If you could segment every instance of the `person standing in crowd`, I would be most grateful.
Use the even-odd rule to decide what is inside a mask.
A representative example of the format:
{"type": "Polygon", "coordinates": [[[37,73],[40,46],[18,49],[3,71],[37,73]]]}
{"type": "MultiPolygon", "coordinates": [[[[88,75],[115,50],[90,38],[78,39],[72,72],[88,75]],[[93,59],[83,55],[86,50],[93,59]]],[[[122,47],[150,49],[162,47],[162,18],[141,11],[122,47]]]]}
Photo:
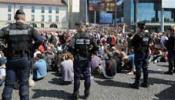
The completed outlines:
{"type": "Polygon", "coordinates": [[[131,83],[131,88],[139,89],[140,84],[141,70],[142,68],[143,72],[143,83],[141,83],[141,86],[144,87],[148,87],[148,63],[147,59],[148,61],[149,51],[149,45],[150,37],[148,33],[144,32],[145,26],[145,24],[143,23],[138,23],[138,28],[137,32],[133,37],[131,41],[131,45],[133,46],[135,56],[134,60],[136,69],[135,80],[135,81],[132,85],[131,83]]]}
{"type": "Polygon", "coordinates": [[[170,30],[170,36],[167,41],[166,43],[166,47],[168,52],[168,59],[169,67],[167,72],[164,73],[167,74],[172,75],[173,73],[174,71],[175,73],[175,26],[172,26],[170,30]]]}
{"type": "Polygon", "coordinates": [[[85,31],[85,26],[80,23],[78,23],[76,24],[77,28],[77,33],[73,38],[72,42],[72,46],[74,58],[74,86],[73,97],[74,99],[78,99],[79,95],[80,82],[81,74],[83,74],[85,82],[84,85],[85,85],[85,89],[84,94],[86,99],[89,95],[90,91],[91,80],[90,79],[91,75],[90,68],[89,64],[91,59],[91,55],[92,51],[97,51],[98,49],[98,48],[95,42],[94,43],[92,38],[91,40],[90,34],[86,32],[85,31]]]}
{"type": "Polygon", "coordinates": [[[0,30],[0,37],[1,41],[5,44],[5,46],[3,50],[4,53],[7,58],[6,71],[5,86],[2,95],[2,100],[11,100],[12,98],[12,93],[16,80],[20,81],[19,82],[19,90],[20,100],[29,100],[29,84],[28,79],[29,81],[29,76],[31,64],[31,56],[33,55],[32,53],[42,42],[43,41],[41,36],[40,36],[36,30],[29,25],[26,24],[25,19],[25,14],[23,10],[19,9],[20,10],[17,10],[14,17],[16,21],[15,23],[12,23],[5,27],[0,30]],[[34,45],[33,43],[34,40],[34,45]]]}

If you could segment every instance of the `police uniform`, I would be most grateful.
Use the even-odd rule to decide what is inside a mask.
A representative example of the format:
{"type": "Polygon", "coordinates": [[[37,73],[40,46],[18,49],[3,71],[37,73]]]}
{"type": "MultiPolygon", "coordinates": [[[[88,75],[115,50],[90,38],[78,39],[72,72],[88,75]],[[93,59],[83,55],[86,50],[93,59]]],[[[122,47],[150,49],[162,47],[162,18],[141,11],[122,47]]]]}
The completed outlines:
{"type": "Polygon", "coordinates": [[[80,79],[82,74],[83,76],[85,81],[84,84],[85,85],[85,89],[84,94],[85,92],[85,97],[88,97],[89,96],[89,92],[91,83],[90,78],[91,74],[90,73],[90,68],[89,63],[91,59],[91,52],[92,50],[95,51],[97,50],[97,47],[94,41],[91,39],[89,34],[85,32],[80,32],[82,33],[77,33],[74,37],[74,53],[73,51],[74,57],[74,91],[73,95],[75,99],[79,95],[80,79]]]}
{"type": "Polygon", "coordinates": [[[141,70],[142,68],[143,74],[143,84],[142,82],[141,86],[146,87],[148,87],[148,63],[149,49],[148,51],[149,47],[149,43],[151,38],[150,37],[149,33],[141,32],[139,33],[137,33],[133,38],[131,41],[131,43],[134,49],[135,59],[134,57],[135,61],[134,62],[136,67],[135,82],[136,83],[132,84],[131,85],[132,88],[136,88],[138,89],[140,84],[141,70]]]}
{"type": "Polygon", "coordinates": [[[173,75],[173,72],[175,72],[175,38],[174,34],[175,34],[174,32],[172,32],[166,43],[166,47],[168,52],[168,60],[169,66],[168,67],[168,71],[163,74],[166,74],[173,75]]]}
{"type": "MultiPolygon", "coordinates": [[[[20,100],[29,100],[29,82],[28,82],[30,70],[31,65],[32,49],[37,48],[42,42],[42,37],[37,34],[37,31],[30,26],[21,22],[15,22],[17,23],[13,23],[6,27],[0,30],[0,38],[3,43],[8,47],[6,47],[3,49],[4,53],[7,58],[6,71],[5,86],[2,95],[2,100],[10,100],[12,99],[11,95],[16,81],[17,79],[19,83],[19,90],[20,100]],[[34,46],[33,44],[33,39],[35,42],[34,46]]],[[[17,10],[16,14],[23,14],[25,13],[21,10],[17,10]]]]}

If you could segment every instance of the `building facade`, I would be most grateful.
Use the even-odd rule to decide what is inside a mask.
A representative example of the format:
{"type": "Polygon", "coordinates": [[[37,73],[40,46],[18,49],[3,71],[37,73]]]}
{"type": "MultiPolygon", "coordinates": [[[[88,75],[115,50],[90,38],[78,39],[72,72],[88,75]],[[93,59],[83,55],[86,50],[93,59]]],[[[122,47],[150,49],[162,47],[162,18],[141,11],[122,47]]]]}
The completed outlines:
{"type": "Polygon", "coordinates": [[[137,6],[137,14],[134,9],[135,2],[134,2],[135,0],[124,0],[124,12],[123,10],[124,23],[126,23],[131,26],[134,25],[137,19],[137,22],[145,22],[147,26],[154,27],[158,29],[158,31],[161,31],[161,27],[160,27],[162,24],[162,16],[164,20],[164,24],[166,30],[169,26],[175,25],[175,9],[171,8],[167,8],[163,9],[163,13],[162,10],[162,0],[137,0],[138,1],[137,6]],[[136,18],[136,19],[134,18],[135,16],[136,18]]]}
{"type": "Polygon", "coordinates": [[[63,0],[0,0],[0,10],[1,14],[0,19],[0,27],[1,27],[9,23],[15,22],[14,21],[14,15],[17,9],[23,9],[26,15],[26,20],[27,22],[35,27],[40,28],[50,28],[50,27],[54,28],[58,28],[63,29],[68,28],[68,21],[67,6],[61,1],[63,0]]]}

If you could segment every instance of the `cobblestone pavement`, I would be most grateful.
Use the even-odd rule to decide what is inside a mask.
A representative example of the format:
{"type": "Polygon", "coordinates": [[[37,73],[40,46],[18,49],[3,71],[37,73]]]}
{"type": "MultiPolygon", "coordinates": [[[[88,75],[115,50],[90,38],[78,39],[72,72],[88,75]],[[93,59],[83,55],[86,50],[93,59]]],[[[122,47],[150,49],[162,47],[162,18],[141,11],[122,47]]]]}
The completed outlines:
{"type": "MultiPolygon", "coordinates": [[[[164,75],[163,72],[167,70],[167,64],[165,63],[160,63],[156,64],[150,64],[149,67],[150,76],[149,74],[150,87],[148,88],[141,88],[138,90],[129,88],[128,84],[134,82],[134,77],[133,75],[121,74],[116,74],[115,78],[111,80],[94,78],[92,79],[91,94],[88,100],[175,100],[175,75],[164,75]]],[[[36,84],[34,87],[30,88],[30,99],[33,100],[71,100],[71,94],[73,90],[73,85],[68,85],[64,86],[58,84],[58,76],[56,76],[54,72],[49,72],[48,76],[45,79],[38,82],[36,84]]],[[[13,93],[13,100],[19,100],[18,91],[19,90],[14,90],[13,93]]],[[[83,80],[81,83],[80,95],[83,96],[84,87],[83,86],[83,80]]],[[[3,87],[0,87],[0,93],[2,93],[2,91],[3,87]]]]}

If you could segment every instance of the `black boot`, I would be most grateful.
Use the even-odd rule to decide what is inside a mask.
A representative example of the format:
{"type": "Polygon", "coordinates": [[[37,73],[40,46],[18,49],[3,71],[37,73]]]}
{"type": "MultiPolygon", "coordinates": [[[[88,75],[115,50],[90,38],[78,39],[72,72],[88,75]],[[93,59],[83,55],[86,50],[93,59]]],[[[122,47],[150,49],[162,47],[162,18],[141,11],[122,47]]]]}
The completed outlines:
{"type": "Polygon", "coordinates": [[[140,81],[141,73],[141,69],[140,68],[136,68],[135,81],[133,84],[130,84],[130,87],[135,89],[139,89],[140,81]]]}
{"type": "Polygon", "coordinates": [[[175,73],[175,69],[174,68],[173,73],[175,73]]]}
{"type": "Polygon", "coordinates": [[[130,87],[135,89],[139,89],[139,83],[132,83],[134,84],[130,84],[130,87]]]}
{"type": "Polygon", "coordinates": [[[86,100],[89,96],[90,94],[90,91],[89,90],[85,90],[84,92],[84,96],[86,100]]]}
{"type": "Polygon", "coordinates": [[[72,94],[73,100],[78,100],[79,98],[79,92],[75,92],[72,94]]]}
{"type": "Polygon", "coordinates": [[[142,82],[144,83],[141,83],[141,86],[145,88],[148,88],[149,86],[150,85],[146,82],[142,82]]]}
{"type": "Polygon", "coordinates": [[[148,73],[147,69],[145,69],[143,79],[143,83],[142,81],[141,86],[145,88],[149,87],[148,80],[148,73]]]}

